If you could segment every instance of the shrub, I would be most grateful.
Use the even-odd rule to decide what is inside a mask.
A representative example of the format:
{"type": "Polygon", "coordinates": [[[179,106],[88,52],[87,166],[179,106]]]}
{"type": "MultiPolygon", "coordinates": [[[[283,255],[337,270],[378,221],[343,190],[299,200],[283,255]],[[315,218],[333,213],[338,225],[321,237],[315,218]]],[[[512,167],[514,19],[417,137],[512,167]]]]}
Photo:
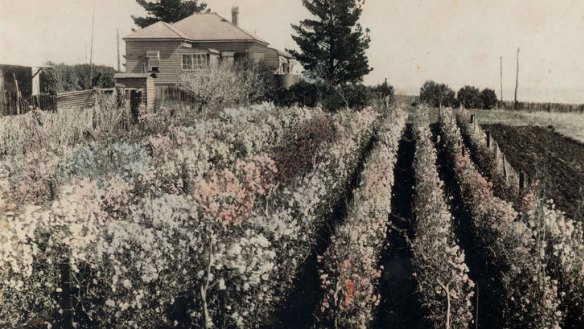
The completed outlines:
{"type": "Polygon", "coordinates": [[[288,90],[282,88],[278,89],[274,98],[274,102],[280,106],[290,106],[294,104],[301,104],[305,106],[313,107],[320,103],[326,109],[333,112],[347,107],[355,109],[361,109],[367,105],[368,90],[364,85],[358,84],[350,84],[334,87],[320,82],[312,83],[303,80],[294,85],[288,90]]]}
{"type": "Polygon", "coordinates": [[[282,88],[277,89],[273,101],[279,106],[290,106],[296,103],[301,105],[310,107],[314,107],[318,104],[319,100],[319,94],[320,94],[318,86],[315,84],[302,80],[292,86],[288,89],[282,88]]]}
{"type": "Polygon", "coordinates": [[[113,67],[101,65],[93,65],[93,75],[90,73],[91,69],[89,64],[67,65],[62,63],[58,64],[47,62],[46,65],[50,67],[43,70],[40,76],[42,91],[48,93],[54,94],[59,93],[78,90],[83,90],[90,89],[94,87],[103,88],[113,88],[115,84],[114,78],[115,70],[113,67]]]}
{"type": "Polygon", "coordinates": [[[208,108],[216,110],[223,106],[239,104],[247,104],[265,99],[273,88],[273,80],[270,80],[264,68],[259,65],[246,61],[236,64],[223,64],[213,65],[190,72],[182,74],[179,78],[179,88],[189,94],[198,105],[199,109],[208,108]]]}

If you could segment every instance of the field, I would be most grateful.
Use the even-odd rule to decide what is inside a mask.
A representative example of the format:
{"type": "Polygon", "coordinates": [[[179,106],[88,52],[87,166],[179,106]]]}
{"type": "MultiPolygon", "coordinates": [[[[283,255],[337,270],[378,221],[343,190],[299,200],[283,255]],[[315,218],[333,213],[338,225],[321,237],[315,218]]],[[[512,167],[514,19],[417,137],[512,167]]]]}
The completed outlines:
{"type": "Polygon", "coordinates": [[[554,112],[538,111],[532,112],[504,110],[473,110],[477,117],[480,124],[493,124],[497,123],[512,126],[527,126],[527,125],[553,128],[556,132],[580,142],[584,144],[584,113],[580,112],[554,112]]]}
{"type": "Polygon", "coordinates": [[[488,126],[487,114],[479,114],[479,123],[491,130],[497,143],[487,142],[483,130],[470,124],[470,112],[442,110],[434,123],[429,108],[370,108],[332,113],[310,108],[277,108],[270,103],[223,110],[207,115],[194,115],[189,107],[164,108],[155,113],[142,113],[136,122],[128,111],[103,108],[53,113],[31,112],[23,116],[0,118],[0,328],[78,327],[83,328],[580,328],[584,327],[584,229],[570,188],[569,197],[557,198],[558,209],[546,199],[568,186],[581,185],[582,145],[549,132],[546,128],[513,128],[501,125],[488,126]],[[519,172],[533,170],[530,154],[549,159],[546,172],[556,173],[544,185],[531,180],[520,187],[519,172]],[[540,193],[543,185],[551,194],[540,193]]]}

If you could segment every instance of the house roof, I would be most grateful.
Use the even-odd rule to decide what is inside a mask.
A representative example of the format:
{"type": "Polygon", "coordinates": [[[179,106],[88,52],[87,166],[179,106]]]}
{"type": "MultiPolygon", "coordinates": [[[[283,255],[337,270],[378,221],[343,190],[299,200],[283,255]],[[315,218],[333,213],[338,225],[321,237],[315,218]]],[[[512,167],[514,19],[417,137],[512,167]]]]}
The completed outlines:
{"type": "Polygon", "coordinates": [[[125,39],[182,39],[192,41],[253,41],[268,45],[269,43],[255,35],[246,31],[240,27],[233,24],[228,20],[215,13],[196,13],[173,24],[158,22],[143,29],[137,31],[125,37],[125,39]]]}
{"type": "Polygon", "coordinates": [[[171,24],[164,22],[160,21],[156,23],[139,30],[125,37],[125,39],[185,39],[189,40],[189,37],[177,28],[171,24]]]}

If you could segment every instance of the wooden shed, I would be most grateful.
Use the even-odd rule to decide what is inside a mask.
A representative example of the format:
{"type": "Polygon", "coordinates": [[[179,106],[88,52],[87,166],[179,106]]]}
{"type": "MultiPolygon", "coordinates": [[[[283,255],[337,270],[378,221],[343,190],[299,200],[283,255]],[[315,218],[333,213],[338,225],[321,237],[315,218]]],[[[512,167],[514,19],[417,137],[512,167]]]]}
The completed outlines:
{"type": "Polygon", "coordinates": [[[117,85],[122,85],[126,88],[131,89],[143,89],[142,100],[142,104],[144,104],[148,112],[149,111],[153,110],[155,102],[155,90],[154,81],[155,79],[152,74],[148,73],[116,73],[114,77],[117,85]]]}

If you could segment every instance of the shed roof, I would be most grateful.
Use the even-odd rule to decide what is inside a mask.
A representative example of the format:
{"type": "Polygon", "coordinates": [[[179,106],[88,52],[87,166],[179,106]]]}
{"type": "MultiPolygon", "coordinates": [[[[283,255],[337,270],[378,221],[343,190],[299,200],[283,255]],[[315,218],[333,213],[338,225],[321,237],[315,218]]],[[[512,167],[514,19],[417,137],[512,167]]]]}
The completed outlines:
{"type": "Polygon", "coordinates": [[[283,57],[290,58],[290,59],[295,57],[294,56],[288,52],[286,51],[275,48],[269,48],[277,52],[278,55],[283,57]]]}
{"type": "Polygon", "coordinates": [[[234,24],[216,13],[196,13],[173,24],[158,22],[143,29],[137,31],[125,37],[125,39],[183,39],[193,41],[253,41],[268,45],[268,42],[234,24]]]}
{"type": "Polygon", "coordinates": [[[131,79],[140,78],[144,78],[146,79],[151,77],[151,74],[149,73],[115,73],[114,76],[115,79],[124,79],[133,78],[131,79]]]}

